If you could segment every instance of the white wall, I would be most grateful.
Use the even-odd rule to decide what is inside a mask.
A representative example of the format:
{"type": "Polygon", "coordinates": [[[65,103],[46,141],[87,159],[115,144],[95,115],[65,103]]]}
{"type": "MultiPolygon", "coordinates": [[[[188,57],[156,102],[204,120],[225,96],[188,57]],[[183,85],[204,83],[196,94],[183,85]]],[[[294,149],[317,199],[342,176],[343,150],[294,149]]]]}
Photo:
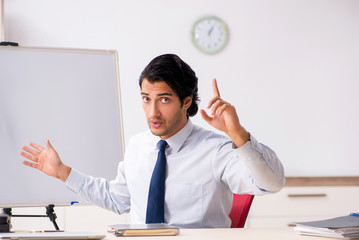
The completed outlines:
{"type": "MultiPolygon", "coordinates": [[[[214,76],[218,79],[223,98],[236,105],[243,125],[260,140],[274,148],[282,160],[288,175],[358,175],[359,163],[357,157],[348,154],[359,142],[359,130],[356,126],[359,119],[358,106],[359,48],[359,1],[351,0],[270,0],[243,1],[235,0],[220,1],[206,0],[191,1],[139,0],[105,0],[101,1],[89,0],[5,0],[6,24],[5,40],[18,42],[22,46],[111,49],[119,51],[119,60],[123,113],[126,143],[132,135],[147,129],[141,103],[137,81],[140,73],[151,59],[162,53],[176,53],[192,66],[199,78],[200,96],[202,100],[201,107],[205,106],[211,95],[210,81],[214,76]],[[221,53],[211,56],[200,53],[191,43],[190,30],[194,20],[211,13],[226,21],[230,29],[230,40],[228,45],[221,53]],[[351,96],[345,102],[341,102],[344,96],[351,96]],[[311,104],[312,99],[324,99],[311,104]],[[327,114],[333,106],[333,116],[327,114]],[[316,91],[322,87],[324,92],[316,91]]],[[[198,116],[193,121],[200,125],[207,126],[198,116]]]]}
{"type": "MultiPolygon", "coordinates": [[[[138,76],[149,61],[157,55],[169,52],[176,53],[192,66],[199,77],[200,97],[204,108],[212,93],[210,81],[215,76],[218,80],[222,96],[237,107],[243,125],[261,141],[275,149],[285,166],[287,175],[357,175],[359,164],[354,150],[359,142],[359,116],[358,103],[359,53],[359,1],[322,0],[306,1],[300,0],[244,1],[230,0],[219,4],[215,1],[190,1],[170,2],[163,0],[144,1],[106,0],[102,1],[88,0],[71,1],[67,0],[6,0],[5,4],[6,24],[6,40],[18,42],[21,46],[34,46],[107,49],[116,49],[119,53],[119,62],[125,137],[126,143],[132,135],[147,129],[139,98],[138,76]],[[202,16],[213,14],[226,21],[230,29],[230,41],[224,52],[211,56],[200,53],[191,43],[190,30],[193,22],[202,16]]],[[[193,122],[208,127],[200,117],[196,116],[193,122]]]]}

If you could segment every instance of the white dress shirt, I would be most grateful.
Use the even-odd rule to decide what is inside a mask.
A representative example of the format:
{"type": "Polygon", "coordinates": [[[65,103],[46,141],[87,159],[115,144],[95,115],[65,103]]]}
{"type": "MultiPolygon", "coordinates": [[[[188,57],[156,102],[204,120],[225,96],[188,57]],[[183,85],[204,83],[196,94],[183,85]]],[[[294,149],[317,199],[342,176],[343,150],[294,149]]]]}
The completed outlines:
{"type": "MultiPolygon", "coordinates": [[[[189,119],[185,127],[167,140],[168,145],[166,149],[167,169],[165,196],[165,222],[179,227],[188,228],[221,227],[230,227],[231,223],[229,216],[231,210],[233,193],[259,195],[279,191],[283,186],[285,181],[283,168],[281,163],[274,152],[266,146],[261,144],[251,135],[250,140],[239,148],[233,148],[232,142],[229,138],[193,125],[189,119]]],[[[118,213],[131,212],[131,222],[141,224],[145,223],[149,186],[153,170],[157,159],[158,149],[157,144],[161,137],[154,136],[149,130],[131,138],[127,148],[124,160],[119,163],[117,177],[111,181],[101,178],[88,177],[75,169],[72,170],[65,184],[74,192],[80,194],[83,198],[100,206],[118,213]]]]}

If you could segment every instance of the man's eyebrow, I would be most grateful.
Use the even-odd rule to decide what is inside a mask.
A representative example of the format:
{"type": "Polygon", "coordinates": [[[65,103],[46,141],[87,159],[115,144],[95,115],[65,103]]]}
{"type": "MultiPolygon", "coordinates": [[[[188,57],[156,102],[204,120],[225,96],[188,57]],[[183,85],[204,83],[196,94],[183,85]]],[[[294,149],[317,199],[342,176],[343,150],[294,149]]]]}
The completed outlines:
{"type": "MultiPolygon", "coordinates": [[[[157,96],[173,96],[173,94],[169,93],[159,93],[161,94],[157,94],[157,96]]],[[[147,95],[145,96],[149,95],[149,93],[141,92],[141,95],[147,95]]]]}
{"type": "Polygon", "coordinates": [[[160,93],[162,94],[157,94],[157,96],[172,96],[172,94],[170,93],[160,93]]]}

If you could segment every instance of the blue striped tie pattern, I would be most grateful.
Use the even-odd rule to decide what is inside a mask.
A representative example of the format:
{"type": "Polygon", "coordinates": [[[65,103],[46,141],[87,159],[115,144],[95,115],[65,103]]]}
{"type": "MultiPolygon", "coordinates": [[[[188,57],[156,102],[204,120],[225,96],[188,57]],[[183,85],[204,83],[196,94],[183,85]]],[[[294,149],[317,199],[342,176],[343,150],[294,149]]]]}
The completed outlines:
{"type": "Polygon", "coordinates": [[[159,142],[159,149],[157,161],[153,172],[150,184],[149,191],[147,207],[146,219],[146,223],[164,223],[164,214],[165,188],[166,166],[166,162],[165,149],[167,145],[167,141],[161,140],[159,142]]]}

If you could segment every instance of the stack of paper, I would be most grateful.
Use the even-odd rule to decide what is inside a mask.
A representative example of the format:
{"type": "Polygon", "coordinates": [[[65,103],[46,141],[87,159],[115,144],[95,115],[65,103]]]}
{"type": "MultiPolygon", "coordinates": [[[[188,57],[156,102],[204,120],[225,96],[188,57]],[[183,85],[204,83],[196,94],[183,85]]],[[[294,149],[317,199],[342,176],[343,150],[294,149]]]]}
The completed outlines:
{"type": "Polygon", "coordinates": [[[299,232],[300,234],[307,235],[329,237],[335,238],[350,239],[359,238],[359,217],[356,216],[349,215],[347,216],[338,217],[324,220],[307,222],[295,222],[296,226],[294,230],[299,232]]]}
{"type": "Polygon", "coordinates": [[[180,230],[177,227],[169,225],[163,223],[161,224],[120,224],[108,226],[111,228],[107,231],[113,233],[117,236],[171,236],[178,235],[180,230]]]}

